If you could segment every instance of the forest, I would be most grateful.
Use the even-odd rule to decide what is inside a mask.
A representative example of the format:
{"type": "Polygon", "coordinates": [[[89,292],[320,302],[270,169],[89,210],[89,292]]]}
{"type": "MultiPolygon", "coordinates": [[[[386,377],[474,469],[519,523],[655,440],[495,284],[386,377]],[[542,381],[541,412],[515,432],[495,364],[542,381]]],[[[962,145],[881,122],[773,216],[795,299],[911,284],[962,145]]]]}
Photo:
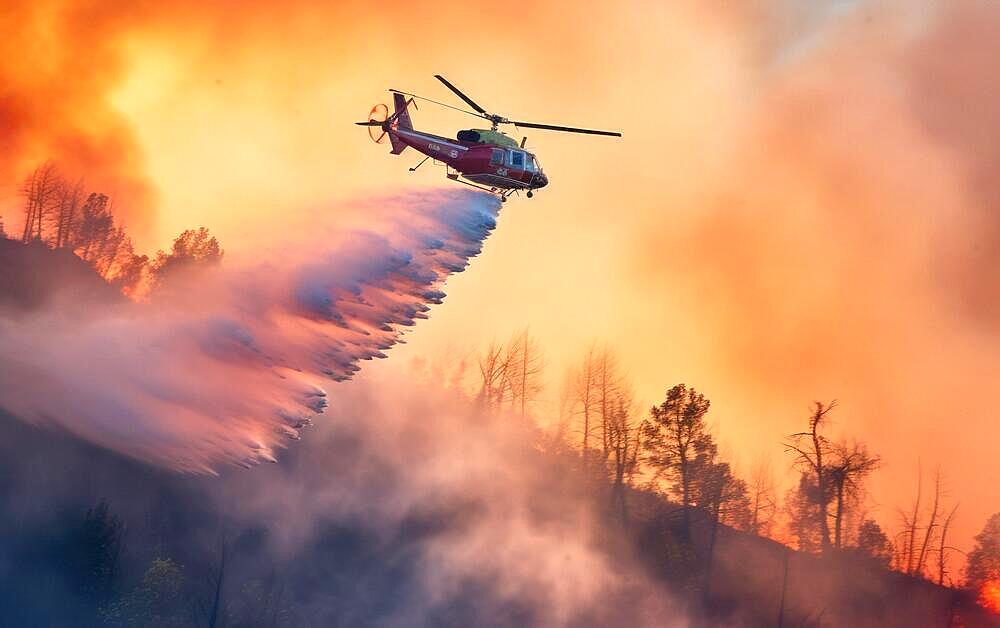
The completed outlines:
{"type": "Polygon", "coordinates": [[[24,244],[41,243],[55,250],[68,250],[85,262],[100,276],[127,296],[138,298],[146,294],[173,272],[192,264],[211,264],[219,261],[223,254],[216,239],[204,228],[186,231],[178,236],[169,252],[160,251],[154,258],[138,254],[123,225],[116,223],[113,201],[106,194],[88,191],[84,180],[68,181],[53,162],[48,162],[35,169],[23,183],[21,193],[24,199],[24,225],[18,233],[5,234],[0,218],[0,235],[10,238],[17,237],[24,244]]]}
{"type": "MultiPolygon", "coordinates": [[[[880,470],[880,454],[851,436],[836,436],[837,401],[820,399],[802,411],[800,432],[773,435],[787,453],[782,460],[757,459],[745,468],[729,460],[712,425],[711,400],[689,383],[664,382],[664,396],[652,407],[641,407],[614,348],[597,342],[581,349],[577,365],[559,378],[548,372],[543,348],[526,327],[505,342],[493,342],[460,366],[425,365],[412,378],[429,386],[443,383],[481,435],[514,433],[510,464],[549,472],[525,489],[532,517],[544,523],[563,515],[546,511],[545,502],[583,504],[595,522],[590,545],[622,574],[634,574],[673,601],[678,616],[690,626],[1000,626],[1000,512],[985,522],[968,555],[953,546],[950,529],[960,506],[949,498],[947,468],[917,469],[909,507],[874,517],[865,485],[880,470]]],[[[414,597],[424,596],[420,552],[432,541],[476,520],[478,509],[449,494],[388,519],[325,514],[307,540],[279,550],[275,522],[232,502],[255,494],[255,473],[285,489],[314,474],[332,484],[355,459],[379,448],[363,418],[338,428],[318,427],[284,452],[278,465],[287,471],[227,469],[217,477],[192,477],[156,469],[78,441],[66,434],[25,426],[3,412],[0,399],[0,549],[0,623],[5,625],[177,626],[409,625],[414,597]],[[318,472],[318,460],[341,460],[318,472]]],[[[24,227],[0,224],[0,262],[12,269],[30,253],[43,292],[46,274],[95,275],[116,292],[147,306],[162,295],[172,275],[222,263],[221,244],[204,228],[182,232],[169,251],[141,256],[116,217],[112,198],[65,179],[53,164],[44,164],[23,183],[24,227]]],[[[413,625],[546,625],[540,602],[495,590],[485,574],[466,576],[457,588],[424,605],[413,625]]],[[[650,622],[648,616],[635,616],[634,590],[614,590],[595,603],[575,610],[567,625],[633,625],[650,622]]],[[[409,471],[404,466],[382,461],[378,472],[357,481],[376,493],[409,471]]],[[[0,272],[0,308],[17,305],[20,276],[0,272]]],[[[452,446],[447,455],[462,457],[465,450],[452,446]]]]}

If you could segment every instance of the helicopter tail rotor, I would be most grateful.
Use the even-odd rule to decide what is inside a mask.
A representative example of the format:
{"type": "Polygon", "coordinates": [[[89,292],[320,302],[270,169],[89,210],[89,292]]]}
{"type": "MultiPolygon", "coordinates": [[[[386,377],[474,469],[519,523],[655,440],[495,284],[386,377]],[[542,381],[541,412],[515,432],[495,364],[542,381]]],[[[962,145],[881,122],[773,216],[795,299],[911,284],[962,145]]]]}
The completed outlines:
{"type": "Polygon", "coordinates": [[[380,103],[373,106],[366,122],[358,122],[354,124],[362,126],[367,126],[370,137],[375,143],[380,144],[382,143],[387,134],[387,128],[385,123],[388,119],[388,107],[384,104],[380,103]]]}

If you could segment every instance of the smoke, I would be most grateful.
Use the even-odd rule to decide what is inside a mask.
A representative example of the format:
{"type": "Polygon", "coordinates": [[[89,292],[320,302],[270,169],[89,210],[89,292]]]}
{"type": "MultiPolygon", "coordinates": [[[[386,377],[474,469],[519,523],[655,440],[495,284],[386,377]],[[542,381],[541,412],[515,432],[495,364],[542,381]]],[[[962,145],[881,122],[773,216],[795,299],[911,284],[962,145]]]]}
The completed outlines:
{"type": "MultiPolygon", "coordinates": [[[[686,621],[663,588],[644,575],[625,535],[614,539],[592,493],[592,483],[572,465],[576,458],[521,417],[491,414],[456,390],[447,390],[389,361],[364,370],[357,381],[346,382],[366,359],[379,358],[442,297],[441,284],[449,274],[463,271],[495,226],[499,202],[481,193],[439,190],[323,207],[286,220],[280,240],[228,252],[223,266],[173,278],[149,303],[85,303],[73,286],[0,317],[0,400],[15,417],[68,431],[75,439],[48,436],[43,440],[17,429],[1,439],[0,470],[7,479],[0,502],[6,521],[32,522],[30,529],[52,529],[52,513],[107,497],[129,527],[131,569],[141,574],[150,558],[172,557],[195,582],[224,533],[238,546],[228,578],[227,608],[237,609],[240,588],[278,572],[285,580],[295,618],[307,625],[531,625],[684,626],[686,621]],[[147,470],[76,442],[75,438],[169,469],[220,475],[209,478],[147,470]],[[304,441],[282,453],[276,451],[324,409],[327,416],[303,433],[304,441]],[[281,462],[247,472],[227,466],[276,459],[281,462]],[[41,475],[31,470],[41,451],[52,461],[41,475]],[[181,534],[156,522],[184,520],[181,534]],[[266,539],[261,547],[245,540],[257,534],[266,539]]],[[[37,603],[30,589],[14,596],[22,606],[73,608],[73,592],[50,589],[37,603]]],[[[41,543],[22,532],[1,535],[13,557],[22,543],[41,543]]],[[[0,579],[13,578],[16,561],[0,564],[0,579]]],[[[0,617],[10,613],[0,595],[0,617]]],[[[12,431],[1,415],[0,431],[12,431]]]]}
{"type": "Polygon", "coordinates": [[[802,424],[809,399],[841,399],[836,429],[868,440],[886,463],[872,482],[873,507],[885,525],[895,526],[893,511],[915,493],[918,457],[927,468],[939,464],[951,480],[949,497],[962,503],[958,537],[963,542],[996,505],[978,498],[995,493],[992,381],[997,372],[996,243],[1000,227],[994,207],[999,190],[993,175],[1000,124],[993,106],[997,82],[990,66],[996,55],[1000,12],[990,2],[908,3],[904,12],[892,3],[866,2],[823,22],[816,34],[797,39],[761,55],[757,92],[744,109],[745,123],[716,179],[688,201],[682,216],[662,225],[642,250],[642,268],[653,278],[652,289],[686,305],[685,320],[705,330],[695,349],[708,356],[710,376],[733,399],[728,437],[743,444],[762,441],[760,423],[737,417],[769,417],[766,438],[773,443],[802,424]]]}
{"type": "Polygon", "coordinates": [[[403,333],[444,297],[440,286],[449,274],[462,271],[494,227],[499,204],[491,195],[459,191],[438,191],[323,208],[287,228],[281,242],[271,242],[255,251],[237,252],[221,267],[175,279],[152,304],[91,306],[56,298],[45,308],[0,319],[0,397],[6,410],[27,421],[57,425],[87,440],[146,461],[186,471],[208,472],[221,463],[247,464],[274,460],[275,450],[325,408],[328,384],[350,378],[362,361],[382,357],[403,333]],[[366,231],[351,227],[363,215],[366,231]]]}
{"type": "MultiPolygon", "coordinates": [[[[587,493],[588,481],[570,464],[575,455],[535,449],[549,441],[520,416],[491,414],[456,392],[417,378],[407,369],[389,361],[335,392],[334,419],[317,428],[318,433],[279,465],[229,477],[213,491],[240,519],[268,527],[278,555],[295,556],[332,522],[362,524],[380,544],[393,547],[394,560],[401,560],[399,546],[411,543],[419,584],[401,596],[383,625],[467,624],[560,626],[573,625],[684,625],[683,616],[642,572],[624,538],[608,540],[601,532],[607,524],[587,493]]],[[[384,599],[385,586],[371,593],[384,599]]],[[[331,612],[312,608],[313,617],[331,612]]]]}
{"type": "Polygon", "coordinates": [[[685,626],[687,622],[662,583],[652,582],[634,556],[627,534],[608,524],[588,480],[572,462],[579,458],[538,432],[522,417],[490,413],[458,392],[424,380],[397,361],[386,361],[331,389],[330,417],[312,427],[307,438],[281,454],[280,463],[249,470],[225,468],[218,477],[183,475],[151,469],[72,439],[24,428],[0,413],[0,513],[0,582],[0,617],[53,618],[53,625],[74,607],[73,593],[50,586],[33,590],[32,579],[65,567],[65,562],[37,564],[20,578],[22,548],[44,546],[63,512],[81,512],[104,497],[129,529],[123,571],[141,576],[152,558],[170,558],[182,566],[191,586],[201,587],[203,573],[215,567],[221,537],[233,547],[223,607],[237,611],[241,591],[256,580],[278,576],[286,593],[282,604],[294,614],[281,625],[685,626]]]}
{"type": "Polygon", "coordinates": [[[0,18],[0,28],[5,34],[0,43],[0,86],[0,202],[15,199],[20,181],[34,166],[52,159],[73,179],[85,176],[92,185],[114,196],[132,232],[140,236],[150,229],[155,192],[144,171],[144,156],[127,119],[106,100],[107,93],[122,79],[127,68],[118,50],[125,25],[134,20],[133,13],[83,2],[20,2],[6,3],[0,18]]]}

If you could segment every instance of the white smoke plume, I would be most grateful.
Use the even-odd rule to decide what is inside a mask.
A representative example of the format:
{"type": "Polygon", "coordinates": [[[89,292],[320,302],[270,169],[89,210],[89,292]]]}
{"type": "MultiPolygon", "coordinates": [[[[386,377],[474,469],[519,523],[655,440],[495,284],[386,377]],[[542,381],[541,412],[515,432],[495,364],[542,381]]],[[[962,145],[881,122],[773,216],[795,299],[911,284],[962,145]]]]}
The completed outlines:
{"type": "Polygon", "coordinates": [[[435,191],[325,208],[309,214],[299,229],[287,227],[251,253],[234,254],[220,268],[184,278],[153,304],[91,306],[56,298],[42,310],[0,318],[0,406],[23,420],[61,427],[77,436],[135,458],[187,472],[211,472],[224,463],[247,464],[274,460],[275,451],[325,408],[327,385],[350,378],[363,360],[383,357],[404,331],[444,297],[441,286],[447,275],[463,270],[495,226],[499,203],[489,195],[462,191],[435,191]]]}

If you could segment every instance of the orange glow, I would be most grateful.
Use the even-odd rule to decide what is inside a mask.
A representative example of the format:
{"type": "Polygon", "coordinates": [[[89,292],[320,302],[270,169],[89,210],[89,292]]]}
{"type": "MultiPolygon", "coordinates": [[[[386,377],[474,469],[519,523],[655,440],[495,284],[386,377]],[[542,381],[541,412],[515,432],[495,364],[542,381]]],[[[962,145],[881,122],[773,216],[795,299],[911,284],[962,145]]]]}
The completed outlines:
{"type": "Polygon", "coordinates": [[[981,605],[995,613],[1000,615],[1000,581],[989,581],[982,586],[978,600],[981,605]]]}
{"type": "MultiPolygon", "coordinates": [[[[966,546],[995,503],[997,441],[992,392],[1000,368],[996,200],[996,118],[993,62],[1000,54],[1000,7],[976,2],[794,3],[623,3],[569,8],[561,1],[532,2],[530,14],[509,22],[508,6],[430,3],[230,2],[126,3],[20,0],[0,14],[0,65],[0,209],[11,232],[18,226],[18,181],[46,157],[112,195],[140,249],[163,247],[185,227],[208,226],[233,258],[255,255],[255,246],[280,239],[288,221],[340,199],[443,184],[442,172],[429,165],[410,175],[415,153],[392,157],[354,125],[393,87],[452,102],[432,75],[441,72],[485,106],[514,118],[623,130],[622,141],[526,131],[553,183],[533,199],[508,202],[481,258],[447,285],[448,299],[391,355],[395,361],[462,353],[528,325],[547,353],[552,411],[563,371],[594,339],[613,345],[645,404],[657,401],[670,385],[684,380],[709,395],[720,436],[744,462],[763,452],[782,468],[781,437],[802,427],[811,400],[840,399],[835,429],[864,439],[886,462],[870,485],[879,520],[892,526],[895,508],[912,499],[917,461],[943,466],[953,499],[963,504],[954,529],[956,545],[966,546]]],[[[423,104],[413,115],[416,127],[448,135],[477,121],[423,104]]]]}

